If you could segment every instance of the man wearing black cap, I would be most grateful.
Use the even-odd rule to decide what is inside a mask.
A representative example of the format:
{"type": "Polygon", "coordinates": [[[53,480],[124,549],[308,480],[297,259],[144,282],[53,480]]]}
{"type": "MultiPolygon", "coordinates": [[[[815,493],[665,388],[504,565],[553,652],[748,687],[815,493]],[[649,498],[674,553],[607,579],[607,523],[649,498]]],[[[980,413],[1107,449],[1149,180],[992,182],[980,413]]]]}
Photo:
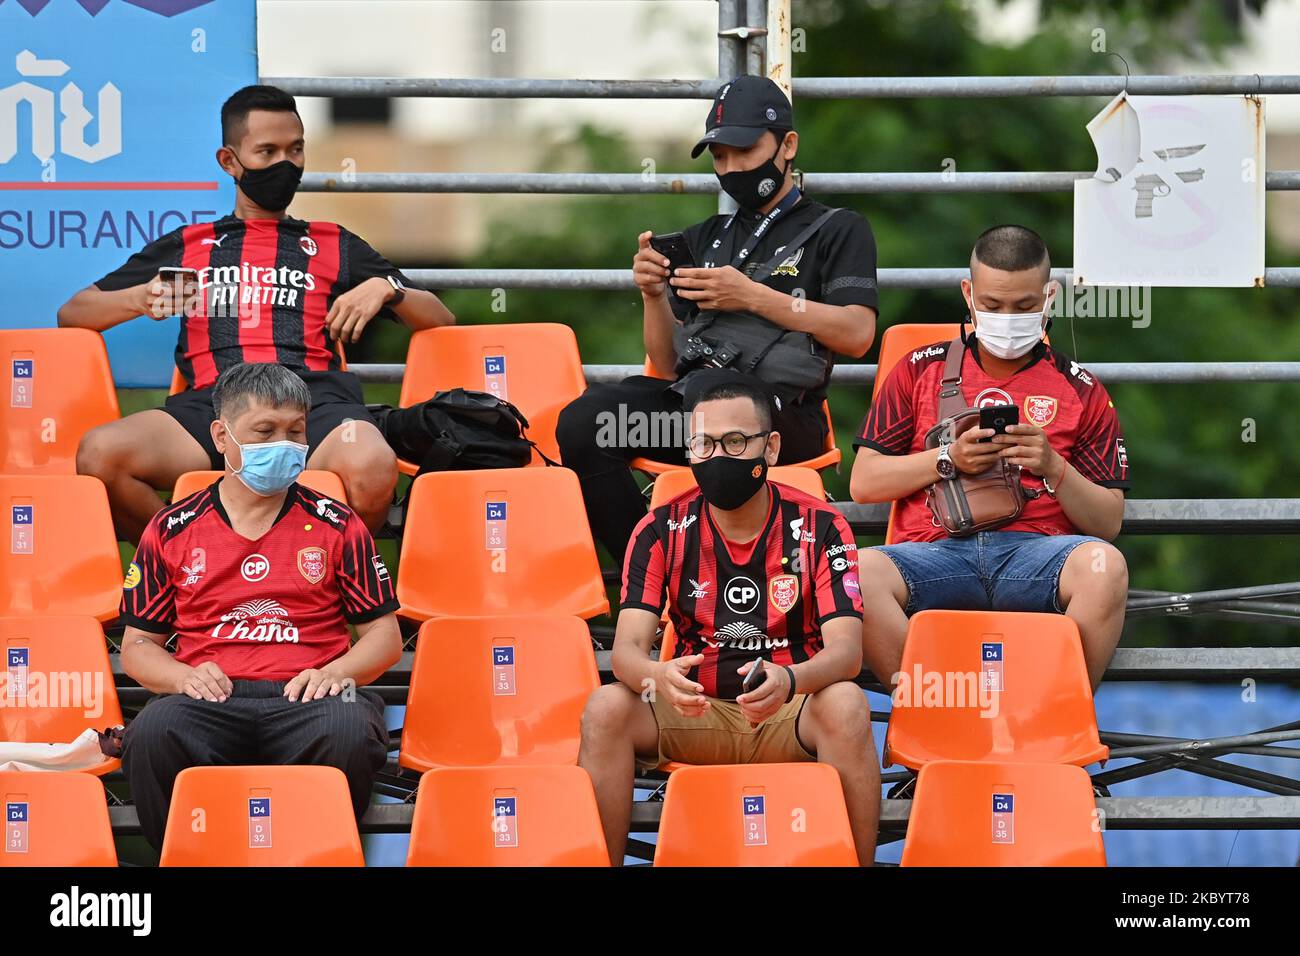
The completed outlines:
{"type": "Polygon", "coordinates": [[[819,761],[834,766],[839,774],[860,863],[870,865],[874,855],[881,783],[865,694],[852,682],[862,667],[862,613],[856,544],[845,518],[822,500],[766,478],[783,445],[770,389],[752,377],[725,370],[705,370],[693,376],[685,395],[690,414],[690,465],[698,485],[641,518],[627,552],[612,660],[616,681],[593,692],[584,711],[579,762],[591,775],[613,864],[621,864],[628,834],[635,766],[653,770],[667,760],[701,764],[819,761]],[[677,640],[670,660],[654,660],[650,654],[665,603],[677,640]]]}
{"type": "Polygon", "coordinates": [[[862,357],[873,341],[877,303],[875,242],[866,219],[851,210],[834,210],[803,195],[794,182],[793,169],[798,146],[790,102],[775,83],[764,77],[742,76],[723,86],[711,106],[704,135],[692,151],[693,158],[708,148],[721,186],[740,206],[737,214],[713,216],[682,231],[694,267],[677,267],[670,278],[670,259],[650,246],[651,232],[640,234],[632,271],[643,300],[644,348],[656,371],[675,382],[644,376],[593,386],[560,413],[557,436],[564,464],[579,473],[592,531],[616,559],[622,558],[633,528],[644,513],[644,500],[627,465],[636,456],[685,465],[683,441],[648,443],[641,436],[661,437],[662,432],[631,427],[613,437],[603,425],[613,420],[629,423],[680,412],[684,380],[706,367],[726,367],[754,374],[777,393],[776,427],[782,435],[780,464],[807,461],[823,451],[828,426],[822,406],[835,354],[862,357]]]}

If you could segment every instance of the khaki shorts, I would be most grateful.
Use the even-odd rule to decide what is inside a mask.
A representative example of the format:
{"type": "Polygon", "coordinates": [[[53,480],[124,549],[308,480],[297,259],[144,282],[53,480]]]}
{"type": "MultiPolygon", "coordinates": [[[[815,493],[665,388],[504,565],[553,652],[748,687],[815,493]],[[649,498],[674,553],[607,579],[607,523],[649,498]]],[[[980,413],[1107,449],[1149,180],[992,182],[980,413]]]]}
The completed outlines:
{"type": "Polygon", "coordinates": [[[669,760],[701,765],[816,761],[816,756],[804,747],[797,736],[797,721],[807,695],[798,694],[756,728],[752,728],[736,702],[710,698],[711,708],[699,717],[684,717],[660,694],[650,703],[658,726],[658,758],[637,757],[638,769],[654,769],[669,760]]]}

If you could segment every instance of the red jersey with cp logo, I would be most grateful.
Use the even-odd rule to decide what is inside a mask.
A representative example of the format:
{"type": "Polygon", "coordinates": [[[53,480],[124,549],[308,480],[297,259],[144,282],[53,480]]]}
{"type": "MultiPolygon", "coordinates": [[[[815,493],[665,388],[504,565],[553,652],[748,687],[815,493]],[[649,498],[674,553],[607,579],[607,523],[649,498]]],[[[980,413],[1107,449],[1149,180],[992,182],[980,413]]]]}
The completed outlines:
{"type": "MultiPolygon", "coordinates": [[[[996,379],[986,373],[980,363],[977,345],[973,341],[963,358],[960,387],[969,407],[1009,404],[1017,406],[1020,422],[1043,428],[1052,447],[1086,479],[1103,487],[1129,488],[1129,463],[1119,418],[1107,391],[1092,373],[1042,341],[1035,347],[1027,364],[1007,379],[996,379]]],[[[938,394],[950,343],[941,341],[906,354],[890,372],[867,413],[854,444],[892,455],[907,455],[925,450],[925,433],[938,422],[938,394]]],[[[936,540],[946,535],[932,520],[924,488],[902,500],[893,525],[895,542],[936,540]]],[[[1057,500],[1045,494],[1026,502],[1020,518],[998,530],[1056,534],[1077,534],[1057,500]]],[[[1041,479],[1024,470],[1021,481],[1028,487],[1042,488],[1041,479]]]]}
{"type": "Polygon", "coordinates": [[[192,666],[211,660],[231,679],[288,680],[308,668],[319,668],[345,654],[351,641],[347,624],[363,623],[398,609],[392,579],[366,527],[348,507],[295,483],[287,490],[283,508],[271,528],[260,539],[250,540],[235,532],[219,498],[219,482],[157,513],[146,528],[124,584],[121,616],[125,624],[147,631],[177,635],[176,659],[192,666]]]}

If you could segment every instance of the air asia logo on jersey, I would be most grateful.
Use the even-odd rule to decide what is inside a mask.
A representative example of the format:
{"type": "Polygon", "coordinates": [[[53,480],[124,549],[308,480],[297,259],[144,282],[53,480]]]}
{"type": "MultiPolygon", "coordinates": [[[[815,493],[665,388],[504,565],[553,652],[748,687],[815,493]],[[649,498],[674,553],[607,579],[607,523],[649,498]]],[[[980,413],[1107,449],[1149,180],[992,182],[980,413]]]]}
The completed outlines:
{"type": "Polygon", "coordinates": [[[166,526],[166,530],[170,531],[175,527],[184,523],[195,516],[196,512],[192,511],[182,511],[178,514],[169,516],[166,526]]]}
{"type": "Polygon", "coordinates": [[[914,351],[910,358],[910,364],[914,364],[925,358],[938,357],[945,354],[945,350],[943,346],[937,345],[932,345],[920,350],[914,351]]]}
{"type": "Polygon", "coordinates": [[[694,579],[689,579],[693,589],[689,593],[689,597],[695,599],[702,599],[707,598],[710,581],[705,581],[701,582],[694,579]]]}
{"type": "Polygon", "coordinates": [[[264,579],[269,572],[269,560],[260,554],[254,554],[244,559],[240,569],[242,577],[247,581],[255,583],[264,579]]]}
{"type": "Polygon", "coordinates": [[[756,609],[760,600],[761,592],[753,580],[744,576],[738,576],[728,581],[724,589],[724,599],[727,606],[732,612],[739,614],[746,614],[756,609]]]}
{"type": "Polygon", "coordinates": [[[803,255],[804,250],[802,247],[793,254],[787,258],[773,271],[772,275],[784,275],[796,277],[800,274],[797,267],[803,255]]]}
{"type": "Polygon", "coordinates": [[[784,574],[772,578],[769,583],[769,601],[779,614],[787,614],[797,601],[799,593],[798,580],[794,575],[784,574]]]}
{"type": "Polygon", "coordinates": [[[297,557],[297,567],[302,576],[312,585],[318,584],[325,577],[327,566],[327,557],[325,549],[318,547],[309,547],[299,550],[297,557]]]}
{"type": "Polygon", "coordinates": [[[299,241],[300,249],[308,256],[315,256],[318,251],[317,243],[309,236],[302,236],[299,241]]]}
{"type": "Polygon", "coordinates": [[[667,527],[670,532],[685,532],[697,519],[698,515],[692,514],[679,521],[672,519],[667,519],[667,527]]]}
{"type": "Polygon", "coordinates": [[[1033,395],[1026,397],[1024,409],[1029,421],[1040,428],[1044,428],[1054,420],[1059,408],[1057,399],[1049,396],[1033,395]]]}
{"type": "Polygon", "coordinates": [[[1005,404],[1015,404],[1010,395],[1001,388],[992,387],[983,390],[977,395],[973,407],[980,408],[994,405],[1005,404]]]}
{"type": "Polygon", "coordinates": [[[287,611],[273,599],[260,599],[241,604],[222,616],[211,637],[232,640],[244,640],[261,642],[298,643],[299,631],[289,618],[287,611]]]}

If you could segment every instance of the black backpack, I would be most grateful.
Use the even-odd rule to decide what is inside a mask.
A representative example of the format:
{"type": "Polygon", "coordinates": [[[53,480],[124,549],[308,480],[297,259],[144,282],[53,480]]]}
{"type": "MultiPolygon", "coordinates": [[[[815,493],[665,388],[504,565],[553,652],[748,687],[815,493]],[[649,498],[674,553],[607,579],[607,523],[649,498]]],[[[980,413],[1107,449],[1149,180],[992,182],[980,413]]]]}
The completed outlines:
{"type": "MultiPolygon", "coordinates": [[[[530,462],[535,443],[525,437],[529,422],[515,406],[486,392],[456,388],[438,392],[426,401],[402,409],[380,404],[367,406],[388,443],[401,459],[418,464],[420,474],[435,471],[524,467],[530,462]]],[[[542,455],[548,465],[557,464],[542,455]]]]}

